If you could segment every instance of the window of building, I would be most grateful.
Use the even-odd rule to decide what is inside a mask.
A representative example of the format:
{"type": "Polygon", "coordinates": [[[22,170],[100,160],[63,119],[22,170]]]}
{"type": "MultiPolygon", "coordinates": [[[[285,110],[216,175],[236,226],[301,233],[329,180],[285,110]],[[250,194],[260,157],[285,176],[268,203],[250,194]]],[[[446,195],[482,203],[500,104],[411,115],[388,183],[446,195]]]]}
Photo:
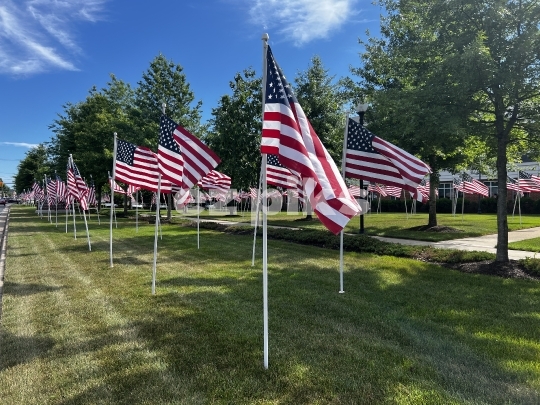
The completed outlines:
{"type": "Polygon", "coordinates": [[[452,194],[452,186],[453,186],[452,182],[441,182],[438,189],[439,193],[439,198],[451,198],[452,194]]]}
{"type": "Polygon", "coordinates": [[[498,185],[496,181],[484,181],[483,183],[488,187],[489,191],[489,196],[491,197],[495,197],[498,193],[498,185]]]}

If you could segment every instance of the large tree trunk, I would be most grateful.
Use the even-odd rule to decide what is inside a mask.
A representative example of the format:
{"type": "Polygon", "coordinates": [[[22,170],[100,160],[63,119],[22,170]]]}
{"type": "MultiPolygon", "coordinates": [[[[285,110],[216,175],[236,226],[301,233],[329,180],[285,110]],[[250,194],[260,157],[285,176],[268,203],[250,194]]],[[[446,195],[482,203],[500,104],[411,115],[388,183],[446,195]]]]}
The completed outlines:
{"type": "Polygon", "coordinates": [[[431,227],[437,226],[436,204],[437,200],[436,191],[439,186],[439,172],[435,170],[430,174],[430,192],[429,207],[429,211],[428,226],[431,227]]]}

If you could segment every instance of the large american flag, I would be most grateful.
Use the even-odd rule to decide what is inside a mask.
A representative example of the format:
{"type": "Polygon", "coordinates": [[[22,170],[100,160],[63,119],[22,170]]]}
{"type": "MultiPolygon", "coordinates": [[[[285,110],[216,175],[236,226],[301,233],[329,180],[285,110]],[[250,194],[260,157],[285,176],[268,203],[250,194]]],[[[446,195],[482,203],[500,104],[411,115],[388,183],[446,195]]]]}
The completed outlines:
{"type": "Polygon", "coordinates": [[[182,185],[183,183],[184,160],[179,146],[172,134],[178,124],[162,114],[160,122],[160,134],[158,144],[158,151],[157,155],[158,159],[158,166],[162,175],[162,179],[168,180],[172,183],[178,185],[182,185]]]}
{"type": "Polygon", "coordinates": [[[225,192],[230,189],[231,183],[231,178],[228,176],[215,170],[211,170],[206,176],[199,180],[198,186],[204,189],[211,189],[220,190],[225,192]]]}
{"type": "Polygon", "coordinates": [[[361,212],[359,205],[351,195],[333,160],[313,129],[303,110],[293,93],[291,87],[274,59],[269,45],[266,56],[266,76],[261,153],[278,155],[281,164],[293,172],[298,174],[302,181],[304,189],[320,221],[331,231],[336,234],[342,230],[352,217],[361,212]]]}
{"type": "Polygon", "coordinates": [[[419,159],[400,148],[376,136],[353,119],[349,118],[346,139],[346,152],[345,173],[346,177],[362,179],[387,185],[399,187],[413,193],[425,175],[430,172],[430,167],[419,159]]]}
{"type": "Polygon", "coordinates": [[[71,156],[68,158],[67,173],[67,185],[68,195],[72,197],[73,199],[78,200],[82,210],[88,210],[88,205],[86,197],[88,192],[88,190],[71,156]]]}
{"type": "Polygon", "coordinates": [[[525,192],[536,192],[540,191],[540,182],[538,182],[534,179],[532,175],[526,172],[520,170],[518,173],[518,183],[521,190],[525,192]]]}
{"type": "Polygon", "coordinates": [[[474,194],[478,194],[489,198],[489,190],[487,186],[481,182],[473,178],[467,173],[462,173],[462,188],[464,193],[474,194]]]}
{"type": "MultiPolygon", "coordinates": [[[[134,144],[121,140],[117,140],[117,150],[115,164],[115,178],[125,183],[150,191],[157,192],[159,175],[158,166],[158,160],[156,154],[146,147],[136,146],[134,144]]],[[[161,192],[166,193],[170,193],[172,188],[171,182],[165,179],[161,179],[161,192]]]]}
{"type": "Polygon", "coordinates": [[[175,127],[173,131],[173,137],[180,147],[183,159],[183,177],[182,186],[187,189],[191,188],[201,179],[214,169],[221,161],[219,157],[206,145],[199,139],[181,126],[174,123],[175,127]]]}

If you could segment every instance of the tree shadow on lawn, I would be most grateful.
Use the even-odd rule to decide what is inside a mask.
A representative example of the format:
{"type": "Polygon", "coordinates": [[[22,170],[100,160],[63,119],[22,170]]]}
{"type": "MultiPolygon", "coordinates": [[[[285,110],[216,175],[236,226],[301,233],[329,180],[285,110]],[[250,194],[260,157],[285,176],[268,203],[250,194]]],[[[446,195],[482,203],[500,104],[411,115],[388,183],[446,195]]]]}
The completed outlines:
{"type": "Polygon", "coordinates": [[[3,287],[4,288],[3,293],[4,295],[21,296],[28,296],[36,294],[47,292],[54,292],[64,288],[65,287],[51,286],[34,283],[18,283],[6,281],[3,287]]]}
{"type": "Polygon", "coordinates": [[[54,346],[55,342],[52,338],[37,336],[31,337],[11,334],[4,326],[0,328],[0,372],[10,368],[23,364],[28,363],[37,358],[45,358],[47,354],[54,346]]]}

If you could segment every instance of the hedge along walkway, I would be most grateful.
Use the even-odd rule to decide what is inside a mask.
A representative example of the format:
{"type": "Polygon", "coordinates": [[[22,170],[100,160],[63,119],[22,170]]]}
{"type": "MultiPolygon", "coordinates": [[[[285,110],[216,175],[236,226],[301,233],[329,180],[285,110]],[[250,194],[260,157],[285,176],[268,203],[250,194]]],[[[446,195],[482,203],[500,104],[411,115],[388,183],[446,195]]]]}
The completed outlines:
{"type": "MultiPolygon", "coordinates": [[[[478,251],[496,254],[497,234],[475,237],[471,237],[438,242],[431,242],[407,239],[382,237],[367,235],[381,241],[412,246],[429,246],[444,249],[453,249],[467,251],[478,251]]],[[[509,232],[508,237],[509,243],[540,237],[540,227],[524,229],[509,232]]],[[[508,250],[509,259],[514,260],[524,259],[528,257],[535,257],[536,252],[516,250],[508,250]]],[[[200,222],[208,222],[215,223],[227,226],[239,226],[246,225],[246,223],[221,220],[214,220],[204,219],[200,222]]],[[[268,225],[269,227],[278,228],[299,229],[299,228],[279,226],[268,225]]],[[[190,220],[196,223],[196,218],[184,217],[182,219],[190,220]]]]}

